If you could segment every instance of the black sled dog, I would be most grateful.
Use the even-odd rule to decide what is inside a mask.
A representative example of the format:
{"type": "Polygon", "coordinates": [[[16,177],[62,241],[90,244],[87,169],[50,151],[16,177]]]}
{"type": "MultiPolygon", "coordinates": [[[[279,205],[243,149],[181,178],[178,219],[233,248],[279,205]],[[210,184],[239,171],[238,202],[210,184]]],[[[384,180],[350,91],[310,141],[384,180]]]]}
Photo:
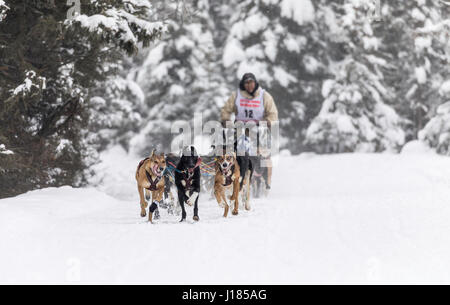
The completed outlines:
{"type": "Polygon", "coordinates": [[[193,146],[189,146],[185,148],[184,147],[180,161],[175,172],[175,183],[177,188],[179,201],[182,211],[182,218],[180,222],[186,221],[186,212],[185,205],[194,206],[194,214],[193,218],[195,222],[200,220],[198,213],[198,203],[200,191],[201,178],[200,167],[202,160],[193,146]]]}

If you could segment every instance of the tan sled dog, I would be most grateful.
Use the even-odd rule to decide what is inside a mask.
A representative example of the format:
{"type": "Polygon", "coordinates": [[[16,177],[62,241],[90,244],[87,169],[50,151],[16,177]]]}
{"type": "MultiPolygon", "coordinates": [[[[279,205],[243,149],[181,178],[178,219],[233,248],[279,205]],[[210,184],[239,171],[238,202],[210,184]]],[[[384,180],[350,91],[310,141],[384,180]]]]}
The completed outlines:
{"type": "Polygon", "coordinates": [[[141,217],[146,217],[146,209],[148,206],[147,200],[153,199],[149,211],[149,222],[153,222],[153,213],[158,207],[159,202],[161,202],[163,198],[165,186],[165,181],[163,174],[166,168],[166,162],[164,154],[158,155],[157,156],[153,150],[151,157],[145,159],[140,162],[136,172],[136,177],[140,199],[141,213],[141,217]],[[145,198],[144,195],[144,189],[145,191],[145,198]]]}
{"type": "Polygon", "coordinates": [[[228,216],[229,209],[234,203],[234,208],[232,212],[233,215],[238,215],[239,207],[240,175],[240,168],[236,158],[236,154],[233,152],[217,158],[214,191],[215,196],[219,205],[224,208],[224,217],[228,216]]]}

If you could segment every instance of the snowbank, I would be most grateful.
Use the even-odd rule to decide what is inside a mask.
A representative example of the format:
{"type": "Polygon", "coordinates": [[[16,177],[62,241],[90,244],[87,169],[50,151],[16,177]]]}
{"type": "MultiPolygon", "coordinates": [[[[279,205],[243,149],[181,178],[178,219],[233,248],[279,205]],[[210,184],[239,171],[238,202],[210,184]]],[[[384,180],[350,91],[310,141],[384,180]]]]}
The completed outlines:
{"type": "Polygon", "coordinates": [[[402,149],[401,154],[435,154],[435,151],[423,142],[421,141],[411,141],[406,144],[402,149]]]}
{"type": "Polygon", "coordinates": [[[128,155],[126,151],[120,146],[116,146],[100,155],[101,163],[96,165],[94,169],[97,174],[90,182],[92,185],[96,185],[98,189],[105,193],[120,199],[126,200],[127,199],[132,198],[136,190],[136,185],[135,175],[137,166],[140,160],[144,159],[149,156],[141,156],[141,158],[128,155]]]}

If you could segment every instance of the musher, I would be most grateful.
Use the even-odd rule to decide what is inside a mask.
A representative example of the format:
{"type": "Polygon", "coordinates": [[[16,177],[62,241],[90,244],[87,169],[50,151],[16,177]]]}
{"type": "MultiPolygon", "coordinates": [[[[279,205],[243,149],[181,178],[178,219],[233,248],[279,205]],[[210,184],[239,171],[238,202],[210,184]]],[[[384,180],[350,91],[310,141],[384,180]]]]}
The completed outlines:
{"type": "MultiPolygon", "coordinates": [[[[254,122],[258,124],[263,121],[267,122],[267,126],[270,128],[273,123],[278,121],[278,112],[277,107],[273,98],[269,93],[260,86],[254,74],[250,73],[245,73],[240,82],[239,87],[231,96],[221,110],[221,121],[224,128],[226,128],[226,123],[230,120],[233,113],[235,114],[235,121],[240,121],[245,123],[250,122],[254,122]]],[[[272,173],[272,167],[268,166],[268,175],[267,188],[270,188],[272,173]]]]}

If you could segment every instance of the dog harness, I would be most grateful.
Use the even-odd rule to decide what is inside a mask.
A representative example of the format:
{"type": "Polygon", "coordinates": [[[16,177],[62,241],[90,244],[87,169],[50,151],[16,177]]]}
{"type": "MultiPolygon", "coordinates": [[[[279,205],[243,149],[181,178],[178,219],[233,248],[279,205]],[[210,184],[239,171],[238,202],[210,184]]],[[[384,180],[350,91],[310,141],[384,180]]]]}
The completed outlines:
{"type": "Polygon", "coordinates": [[[143,160],[139,163],[137,170],[139,172],[140,169],[145,162],[151,158],[147,158],[143,160]]]}
{"type": "Polygon", "coordinates": [[[199,156],[196,164],[194,168],[190,169],[187,170],[191,173],[194,172],[195,169],[199,167],[202,163],[202,158],[200,157],[199,156]]]}
{"type": "Polygon", "coordinates": [[[249,122],[258,122],[263,120],[265,111],[264,106],[264,96],[265,90],[261,89],[260,94],[257,98],[251,100],[247,99],[241,95],[240,88],[237,91],[236,103],[237,113],[236,117],[236,121],[249,122]]]}
{"type": "Polygon", "coordinates": [[[161,177],[157,177],[154,181],[151,176],[146,169],[146,175],[148,180],[150,184],[150,187],[146,188],[151,191],[156,191],[157,189],[157,184],[161,181],[161,177]]]}
{"type": "Polygon", "coordinates": [[[200,167],[200,166],[202,163],[202,158],[198,156],[198,160],[194,168],[190,168],[182,172],[184,175],[184,179],[186,183],[185,188],[187,190],[192,190],[192,185],[194,176],[194,172],[196,168],[200,167]]]}
{"type": "Polygon", "coordinates": [[[185,188],[186,190],[190,190],[192,189],[193,175],[190,171],[187,175],[187,177],[185,174],[184,180],[186,183],[185,188]]]}

